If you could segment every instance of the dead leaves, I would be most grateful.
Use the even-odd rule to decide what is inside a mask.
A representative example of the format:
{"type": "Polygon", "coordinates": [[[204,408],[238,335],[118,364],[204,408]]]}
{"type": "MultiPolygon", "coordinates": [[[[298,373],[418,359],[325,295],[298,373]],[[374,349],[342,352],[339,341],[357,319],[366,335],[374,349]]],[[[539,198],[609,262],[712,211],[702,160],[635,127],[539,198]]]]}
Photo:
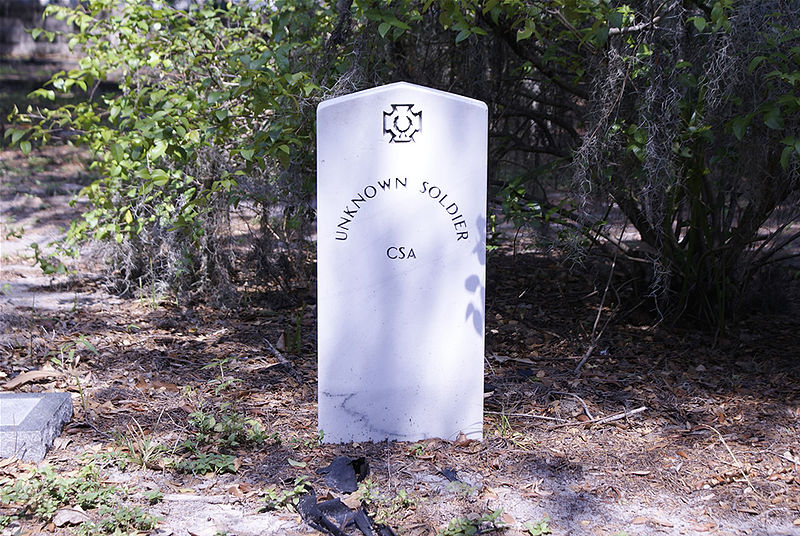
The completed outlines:
{"type": "Polygon", "coordinates": [[[52,379],[61,377],[63,374],[50,367],[43,367],[42,369],[27,371],[20,374],[3,384],[3,388],[10,391],[28,383],[36,382],[45,379],[52,379]]]}
{"type": "Polygon", "coordinates": [[[56,511],[55,515],[52,522],[56,527],[62,527],[66,525],[78,525],[90,520],[90,516],[77,505],[70,508],[62,508],[56,511]]]}

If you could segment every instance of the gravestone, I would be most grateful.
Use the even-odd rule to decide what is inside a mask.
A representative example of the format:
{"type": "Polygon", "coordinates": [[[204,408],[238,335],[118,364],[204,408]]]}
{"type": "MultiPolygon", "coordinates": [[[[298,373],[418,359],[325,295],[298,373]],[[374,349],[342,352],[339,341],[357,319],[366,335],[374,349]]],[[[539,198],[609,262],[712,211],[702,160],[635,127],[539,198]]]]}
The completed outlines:
{"type": "Polygon", "coordinates": [[[398,440],[413,441],[430,437],[454,439],[461,433],[472,439],[482,439],[486,232],[487,107],[483,102],[403,82],[379,87],[322,102],[317,110],[318,376],[319,427],[326,442],[398,440]]]}
{"type": "Polygon", "coordinates": [[[42,460],[67,421],[73,416],[73,407],[71,397],[68,393],[49,393],[45,394],[33,393],[1,393],[0,398],[0,459],[15,456],[23,460],[38,462],[42,460]]]}

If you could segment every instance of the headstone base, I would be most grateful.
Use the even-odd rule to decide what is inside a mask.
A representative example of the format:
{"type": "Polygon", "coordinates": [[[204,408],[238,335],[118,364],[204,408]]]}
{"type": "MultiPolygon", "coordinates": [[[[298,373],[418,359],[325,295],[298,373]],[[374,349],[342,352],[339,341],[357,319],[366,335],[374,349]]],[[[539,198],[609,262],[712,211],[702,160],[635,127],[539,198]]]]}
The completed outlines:
{"type": "Polygon", "coordinates": [[[0,458],[8,458],[13,456],[26,461],[38,462],[42,460],[65,424],[70,420],[73,414],[73,407],[71,397],[68,393],[49,393],[45,394],[31,393],[2,393],[0,397],[0,458]]]}

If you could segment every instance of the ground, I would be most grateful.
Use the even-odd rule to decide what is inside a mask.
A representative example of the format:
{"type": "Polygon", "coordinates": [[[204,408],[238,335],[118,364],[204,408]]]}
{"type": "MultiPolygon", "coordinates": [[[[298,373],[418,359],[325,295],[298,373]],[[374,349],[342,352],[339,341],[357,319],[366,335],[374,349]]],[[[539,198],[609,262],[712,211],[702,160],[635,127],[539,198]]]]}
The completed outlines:
{"type": "MultiPolygon", "coordinates": [[[[793,279],[787,279],[778,312],[751,314],[722,335],[666,325],[641,314],[616,315],[595,340],[612,312],[588,267],[568,266],[555,256],[519,246],[519,240],[502,240],[488,259],[484,440],[335,445],[321,444],[316,428],[315,308],[272,308],[263,288],[246,291],[242,307],[226,309],[181,303],[143,288],[133,298],[112,297],[103,286],[101,259],[88,255],[70,266],[76,273],[44,276],[33,264],[31,244],[55,241],[77,209],[67,203],[86,178],[80,152],[58,146],[25,158],[17,151],[0,151],[0,209],[2,213],[2,293],[0,297],[0,387],[17,392],[70,391],[76,414],[43,463],[66,477],[89,465],[99,470],[99,484],[126,488],[117,497],[162,518],[153,533],[183,535],[313,534],[290,504],[310,484],[319,496],[344,497],[316,473],[338,455],[367,458],[370,471],[351,505],[363,501],[371,515],[403,535],[458,534],[472,521],[503,509],[495,520],[472,525],[497,534],[619,535],[682,534],[800,534],[800,321],[793,296],[799,295],[793,279]],[[575,367],[589,353],[580,371],[575,367]]],[[[1,534],[65,534],[100,516],[99,510],[87,509],[72,522],[32,515],[30,507],[1,534]]],[[[0,486],[8,489],[31,472],[31,465],[15,460],[0,461],[0,486]]],[[[7,498],[0,506],[0,516],[19,513],[22,503],[7,498]]]]}

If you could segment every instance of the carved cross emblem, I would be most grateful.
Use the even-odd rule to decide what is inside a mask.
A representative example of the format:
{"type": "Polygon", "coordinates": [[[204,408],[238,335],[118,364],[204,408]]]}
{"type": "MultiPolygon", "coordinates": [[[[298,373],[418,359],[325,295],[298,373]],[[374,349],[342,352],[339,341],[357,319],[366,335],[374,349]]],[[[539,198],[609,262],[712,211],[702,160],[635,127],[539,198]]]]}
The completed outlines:
{"type": "Polygon", "coordinates": [[[414,135],[421,131],[422,111],[412,112],[413,104],[391,104],[391,111],[383,111],[383,128],[384,134],[390,134],[389,143],[402,143],[414,141],[414,135]]]}

